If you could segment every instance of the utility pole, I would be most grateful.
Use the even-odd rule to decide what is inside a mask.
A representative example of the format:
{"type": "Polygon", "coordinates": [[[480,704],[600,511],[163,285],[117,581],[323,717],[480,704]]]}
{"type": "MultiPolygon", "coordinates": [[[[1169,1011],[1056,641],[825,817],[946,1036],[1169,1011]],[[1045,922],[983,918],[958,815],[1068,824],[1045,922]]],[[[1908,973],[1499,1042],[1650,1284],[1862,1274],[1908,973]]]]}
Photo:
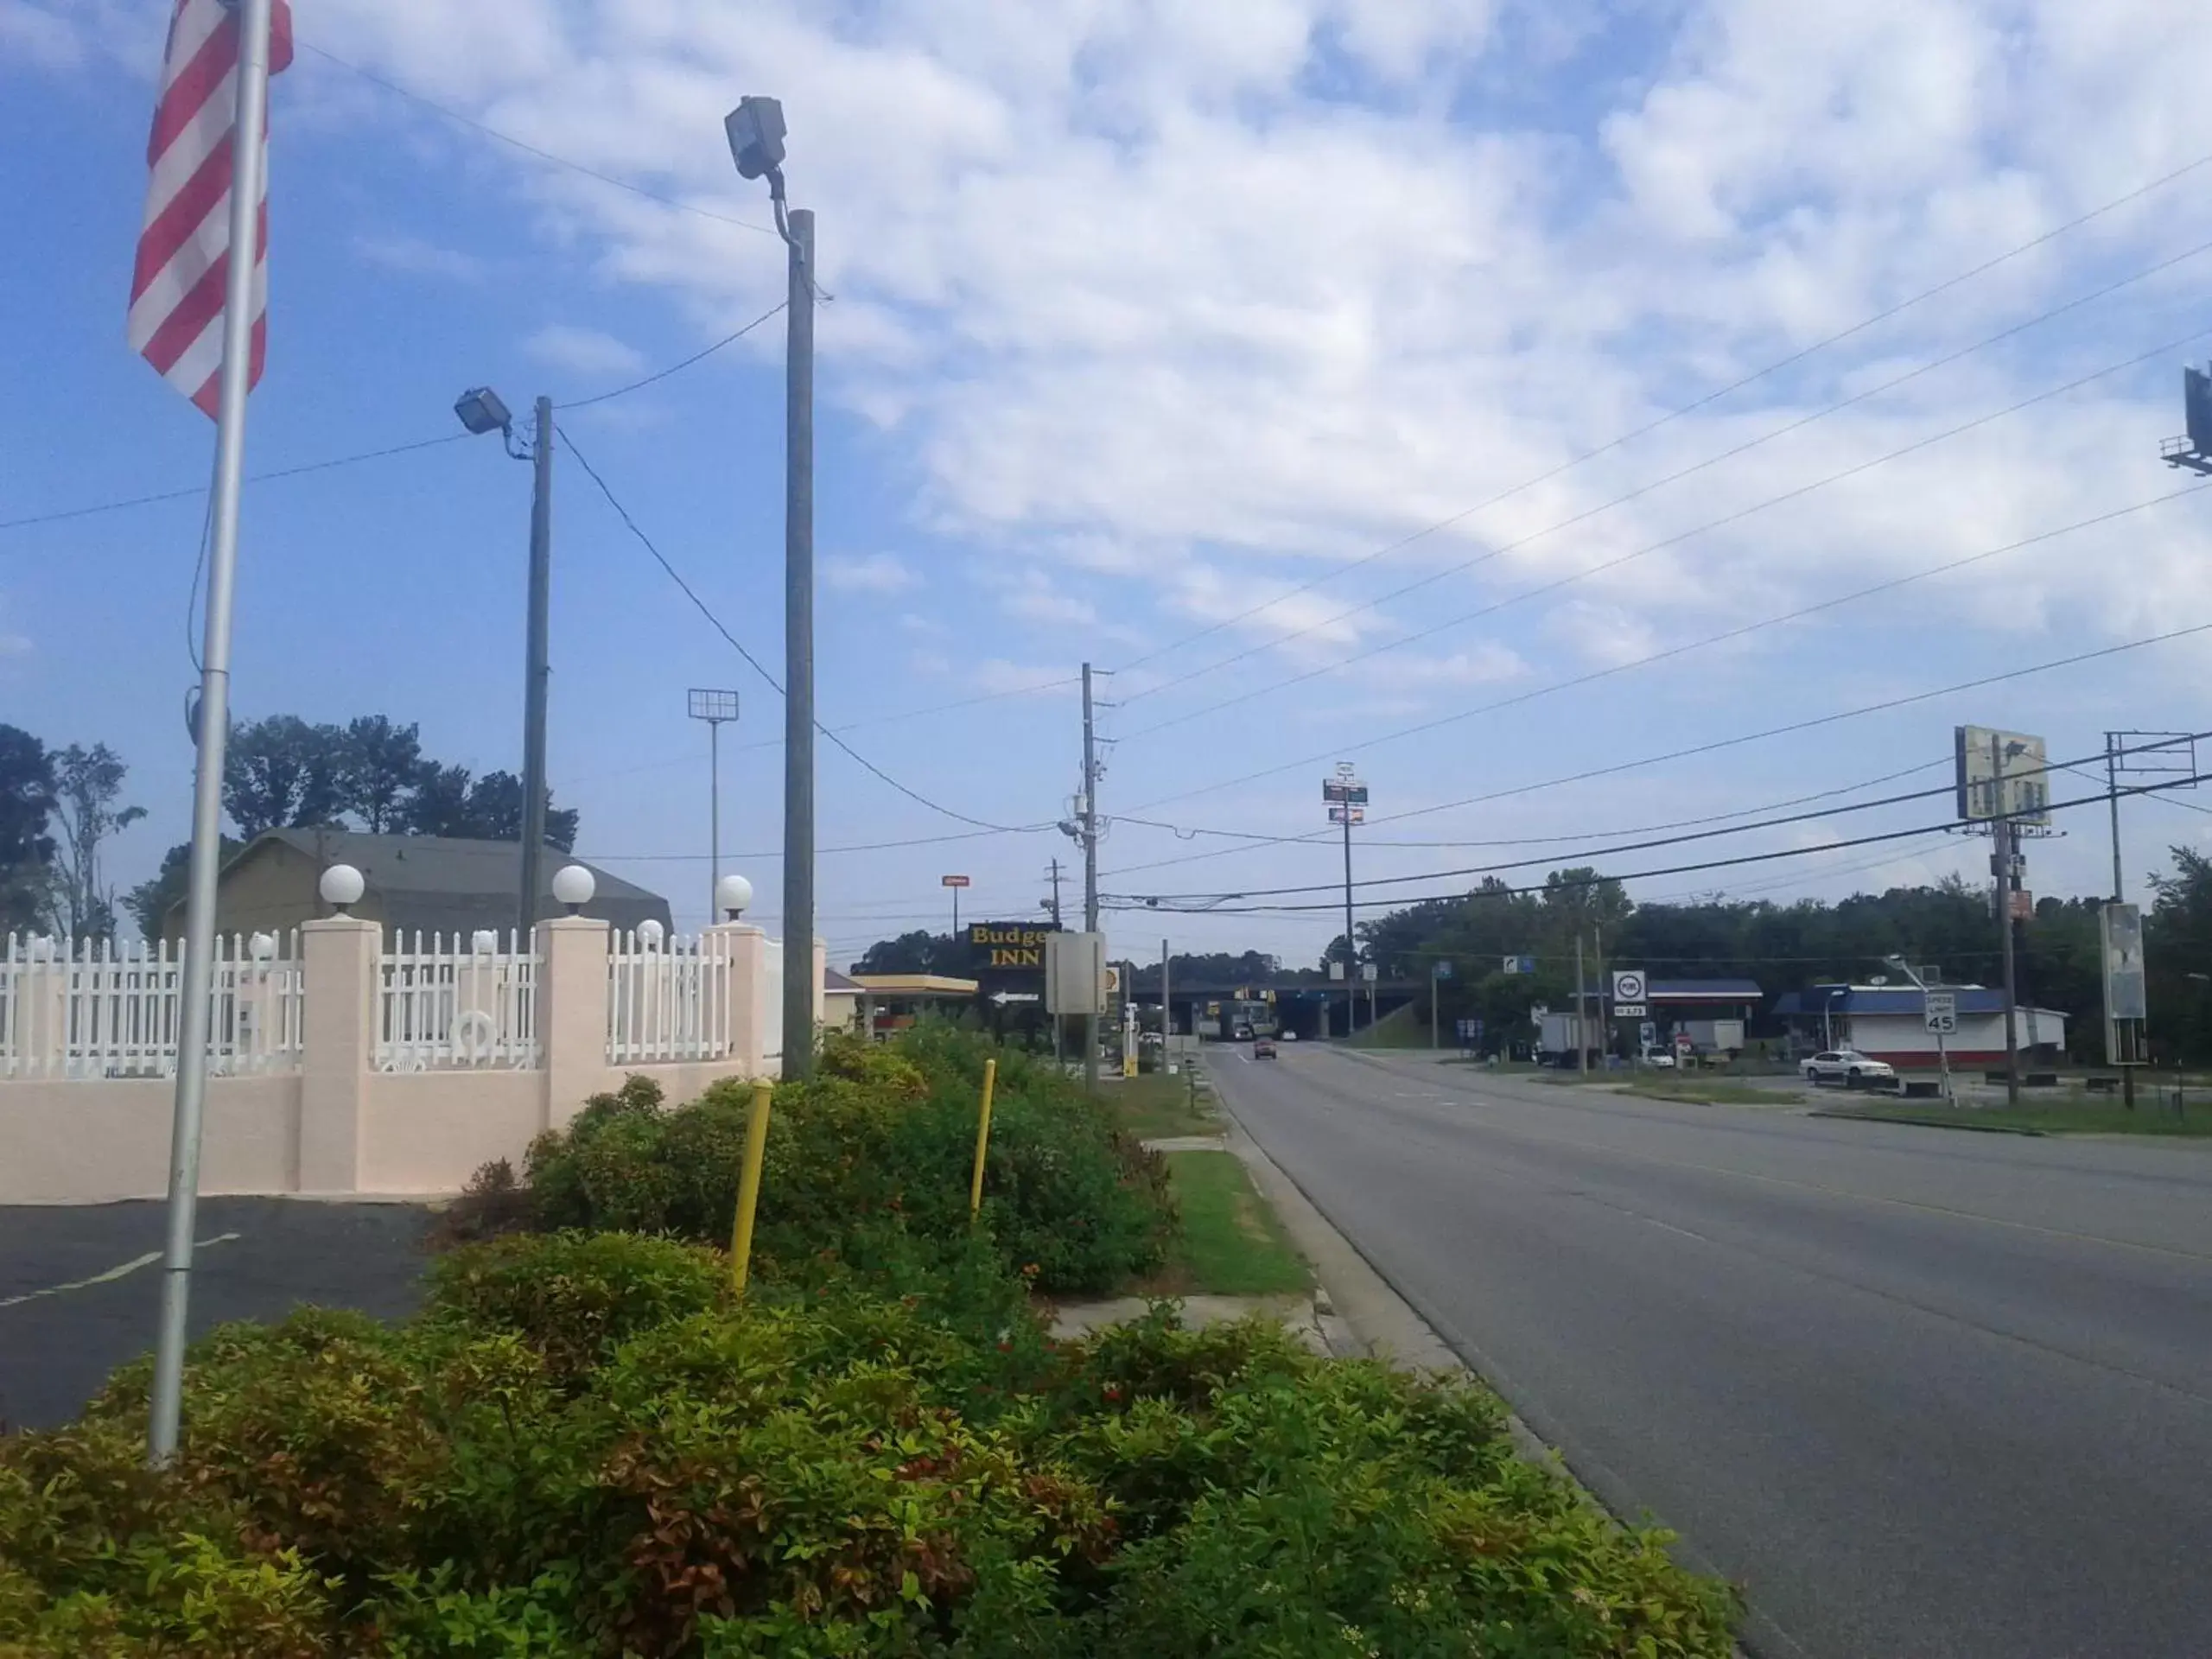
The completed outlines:
{"type": "Polygon", "coordinates": [[[1056,855],[1050,862],[1050,877],[1052,887],[1052,898],[1050,903],[1050,914],[1053,926],[1057,929],[1062,925],[1061,887],[1061,865],[1056,855]]]}
{"type": "MultiPolygon", "coordinates": [[[[2106,733],[2106,752],[2113,875],[2113,903],[2125,904],[2125,894],[2117,785],[2118,766],[2124,738],[2120,733],[2106,733]]],[[[2120,1072],[2124,1109],[2131,1111],[2135,1108],[2134,1065],[2122,1063],[2119,1055],[2107,1052],[2107,1065],[2117,1065],[2120,1072]]],[[[2107,1047],[2114,1046],[2117,1023],[2107,1019],[2107,1047]]]]}
{"type": "Polygon", "coordinates": [[[1993,733],[1991,740],[1996,815],[1992,820],[1995,849],[1993,857],[1996,906],[2001,934],[2007,1104],[2016,1109],[2019,1103],[2019,1072],[2016,1026],[2017,988],[2016,950],[2011,898],[2014,888],[2015,830],[2009,810],[2012,798],[2005,785],[2005,756],[2001,735],[1993,733]]]}
{"type": "Polygon", "coordinates": [[[810,1077],[813,1069],[815,891],[813,569],[813,379],[814,213],[798,208],[788,213],[785,728],[785,778],[783,918],[785,938],[783,1075],[788,1078],[810,1077]]]}
{"type": "Polygon", "coordinates": [[[1169,941],[1164,938],[1161,942],[1161,976],[1162,1046],[1160,1065],[1164,1074],[1172,1045],[1173,1026],[1170,996],[1170,982],[1171,977],[1169,941]]]}
{"type": "Polygon", "coordinates": [[[1339,809],[1342,817],[1344,892],[1345,980],[1345,1037],[1348,1041],[1355,1029],[1357,951],[1354,934],[1351,810],[1348,804],[1339,809]]]}
{"type": "MultiPolygon", "coordinates": [[[[1081,830],[1084,856],[1084,912],[1086,933],[1096,933],[1098,927],[1096,785],[1098,782],[1091,664],[1086,661],[1082,666],[1083,728],[1083,788],[1079,803],[1081,830]]],[[[1098,1081],[1098,1016],[1094,1006],[1084,1017],[1085,1089],[1095,1096],[1098,1081]]]]}
{"type": "Polygon", "coordinates": [[[1575,1039],[1577,1045],[1578,1071],[1586,1076],[1588,1069],[1588,1047],[1585,1026],[1587,1016],[1585,986],[1582,933],[1578,930],[1574,941],[1576,988],[1575,1012],[1575,1039]]]}
{"type": "Polygon", "coordinates": [[[542,861],[545,832],[547,707],[550,685],[549,641],[551,494],[554,436],[553,405],[550,397],[539,396],[535,405],[534,477],[529,565],[521,860],[518,946],[527,950],[540,904],[542,861]]]}

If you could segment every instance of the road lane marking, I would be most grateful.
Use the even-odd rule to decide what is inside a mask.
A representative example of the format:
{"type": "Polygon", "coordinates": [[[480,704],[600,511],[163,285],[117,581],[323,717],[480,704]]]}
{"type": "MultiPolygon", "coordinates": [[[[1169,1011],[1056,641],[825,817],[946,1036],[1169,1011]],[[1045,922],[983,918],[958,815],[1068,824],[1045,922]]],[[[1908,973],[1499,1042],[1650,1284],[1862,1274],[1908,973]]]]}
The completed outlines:
{"type": "MultiPolygon", "coordinates": [[[[94,1275],[0,1300],[0,1308],[5,1308],[47,1297],[92,1287],[118,1281],[137,1270],[163,1260],[163,1251],[155,1249],[94,1275]]],[[[196,1242],[195,1249],[239,1239],[242,1234],[227,1232],[196,1242]]]]}

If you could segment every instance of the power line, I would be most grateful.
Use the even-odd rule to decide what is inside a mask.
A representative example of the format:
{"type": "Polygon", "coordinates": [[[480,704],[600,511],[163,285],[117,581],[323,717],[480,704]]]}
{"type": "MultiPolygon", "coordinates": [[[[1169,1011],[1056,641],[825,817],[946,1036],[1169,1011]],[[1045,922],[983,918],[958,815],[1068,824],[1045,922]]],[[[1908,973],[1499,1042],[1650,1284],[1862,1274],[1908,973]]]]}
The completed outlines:
{"type": "Polygon", "coordinates": [[[534,157],[642,198],[705,219],[772,236],[779,233],[772,227],[720,213],[599,170],[518,138],[303,40],[297,46],[380,88],[454,123],[534,157]]]}
{"type": "MultiPolygon", "coordinates": [[[[2164,356],[2212,332],[2201,329],[2120,362],[2107,365],[2072,380],[1792,488],[1599,563],[1540,584],[1330,663],[1156,722],[1127,735],[1133,740],[1270,695],[1421,641],[1530,600],[1549,594],[1825,488],[1948,441],[2046,401],[2071,393],[2099,379],[2164,356]]],[[[1380,604],[1503,553],[1632,498],[1638,491],[1503,546],[1484,556],[1397,589],[1371,603],[1380,604]]],[[[1367,606],[1341,613],[1340,620],[1367,606]]],[[[2212,251],[2211,242],[2197,251],[2212,251]]],[[[1300,636],[1294,633],[1282,636],[1285,640],[1300,636]]]]}
{"type": "MultiPolygon", "coordinates": [[[[577,461],[632,535],[707,621],[780,697],[784,686],[720,620],[641,528],[564,428],[556,428],[577,461]]],[[[995,834],[1038,833],[1052,829],[1052,824],[1012,826],[992,823],[940,804],[895,779],[859,753],[835,732],[817,719],[813,725],[830,742],[876,779],[900,794],[938,814],[995,834]]]]}
{"type": "Polygon", "coordinates": [[[741,339],[787,308],[787,301],[780,302],[721,339],[674,364],[621,386],[593,396],[553,405],[557,410],[575,410],[612,400],[658,383],[713,355],[741,339]]]}
{"type": "MultiPolygon", "coordinates": [[[[1477,796],[1406,810],[1373,821],[1376,823],[1395,822],[1595,779],[1698,756],[1931,701],[1937,698],[2107,658],[2212,631],[2210,621],[2040,663],[1729,737],[1706,741],[1661,753],[1611,764],[1529,784],[1510,786],[1477,796]]],[[[1118,877],[1143,869],[1222,856],[1221,851],[1189,855],[1110,873],[1118,877]]]]}
{"type": "MultiPolygon", "coordinates": [[[[1583,878],[1554,878],[1544,883],[1491,888],[1489,893],[1501,897],[1628,882],[1664,876],[1805,857],[1853,847],[1895,842],[1925,836],[1945,826],[1923,824],[1900,830],[1872,833],[1808,848],[1792,848],[1648,870],[1583,878]]],[[[1294,914],[1339,909],[1345,901],[1336,898],[1300,904],[1261,906],[1216,904],[1202,914],[1294,914]]],[[[1424,904],[1463,900],[1478,895],[1459,892],[1352,900],[1355,908],[1408,907],[1424,904]]],[[[2168,782],[2132,786],[2119,791],[2123,797],[2190,786],[2212,774],[2193,774],[2188,778],[2168,782]]],[[[1113,908],[1167,914],[1181,914],[1173,906],[1140,901],[1121,901],[1113,908]]],[[[2053,812],[2104,803],[2107,795],[2101,793],[2068,801],[2049,803],[2046,810],[2053,812]]]]}
{"type": "MultiPolygon", "coordinates": [[[[1427,732],[1465,720],[1606,679],[1912,584],[2172,502],[2212,486],[2200,482],[2005,543],[1651,653],[1374,737],[1362,741],[1363,750],[1427,732]]],[[[1149,808],[1298,770],[1333,757],[1334,748],[1236,778],[1218,781],[1142,804],[1149,808]]]]}
{"type": "Polygon", "coordinates": [[[1217,621],[1123,664],[1123,671],[1257,615],[1274,605],[1363,567],[1662,428],[1753,384],[1897,316],[2212,163],[2212,154],[2207,154],[1967,270],[1933,285],[1591,449],[1580,454],[1477,505],[1448,516],[1235,615],[1217,621]]]}
{"type": "MultiPolygon", "coordinates": [[[[1722,827],[1701,829],[1649,840],[1513,860],[1489,865],[1367,878],[1346,885],[1359,888],[1376,888],[1440,880],[1490,874],[1533,864],[1613,855],[1748,833],[1954,794],[1957,785],[1948,783],[1929,788],[1722,827]]],[[[1332,881],[1237,891],[1224,894],[1198,893],[1141,895],[1147,905],[1222,898],[1252,899],[1338,890],[1340,884],[1332,881]]],[[[2079,762],[2045,763],[2042,767],[2008,771],[2007,778],[2047,777],[2053,769],[2073,769],[2079,762]]],[[[2212,736],[2209,731],[2188,734],[2192,741],[2212,736]]],[[[2140,753],[2161,746],[2145,746],[2126,753],[2140,753]]]]}
{"type": "MultiPolygon", "coordinates": [[[[1540,836],[1482,838],[1414,840],[1369,837],[1360,844],[1368,848],[1454,849],[1529,846],[1601,840],[1714,823],[1854,791],[1940,766],[1953,766],[1954,756],[1946,756],[1866,779],[1782,800],[1702,817],[1614,830],[1540,836]]],[[[1247,842],[1306,846],[1334,837],[1334,830],[1288,835],[1175,825],[1158,820],[1116,815],[1113,822],[1173,831],[1181,840],[1203,836],[1230,838],[1247,842]]],[[[1239,849],[1227,849],[1205,857],[1224,855],[1239,849]]],[[[1374,820],[1378,824],[1402,815],[1374,820]]]]}
{"type": "MultiPolygon", "coordinates": [[[[245,481],[256,484],[287,479],[455,443],[470,435],[459,432],[252,474],[245,481]]],[[[201,497],[210,493],[205,486],[178,489],[1,521],[0,531],[41,525],[129,509],[201,497]]]]}

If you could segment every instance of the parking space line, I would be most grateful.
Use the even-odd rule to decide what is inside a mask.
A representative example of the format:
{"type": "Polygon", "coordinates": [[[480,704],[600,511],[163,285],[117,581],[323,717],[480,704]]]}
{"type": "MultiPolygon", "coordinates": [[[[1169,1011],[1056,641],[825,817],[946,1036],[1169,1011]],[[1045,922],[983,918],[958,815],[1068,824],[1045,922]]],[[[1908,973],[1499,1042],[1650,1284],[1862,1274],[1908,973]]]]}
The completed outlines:
{"type": "MultiPolygon", "coordinates": [[[[162,1261],[163,1251],[153,1250],[90,1277],[0,1300],[0,1310],[35,1300],[91,1287],[118,1281],[141,1268],[162,1261]]],[[[227,1231],[197,1242],[196,1249],[239,1239],[242,1235],[227,1231]]]]}

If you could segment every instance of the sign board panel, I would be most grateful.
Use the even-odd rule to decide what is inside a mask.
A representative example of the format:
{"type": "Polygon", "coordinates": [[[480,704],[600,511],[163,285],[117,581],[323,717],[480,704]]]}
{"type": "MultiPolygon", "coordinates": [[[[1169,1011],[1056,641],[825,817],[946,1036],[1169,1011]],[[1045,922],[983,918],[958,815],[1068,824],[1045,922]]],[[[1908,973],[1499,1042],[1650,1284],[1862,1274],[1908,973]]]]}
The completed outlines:
{"type": "Polygon", "coordinates": [[[1045,989],[1047,942],[1058,931],[1051,924],[1020,921],[973,922],[964,929],[974,976],[986,990],[1040,992],[1045,989]]]}
{"type": "Polygon", "coordinates": [[[1503,958],[1501,971],[1507,974],[1531,975],[1536,971],[1536,958],[1532,956],[1509,956],[1503,958]]]}
{"type": "Polygon", "coordinates": [[[1942,1035],[1954,1035],[1957,1031],[1956,1000],[1955,992],[1948,990],[1929,990],[1923,993],[1923,1026],[1928,1033],[1942,1035]]]}
{"type": "Polygon", "coordinates": [[[2051,822],[2046,744],[2042,737],[1963,725],[1955,730],[1955,774],[1957,816],[1964,822],[1984,822],[2008,816],[2018,825],[2049,826],[2051,822]]]}
{"type": "Polygon", "coordinates": [[[1332,981],[1343,981],[1345,977],[1345,964],[1341,961],[1332,961],[1328,965],[1328,978],[1332,981]]]}
{"type": "Polygon", "coordinates": [[[1644,1001],[1647,988],[1645,976],[1639,970],[1619,970],[1612,973],[1612,996],[1615,1003],[1637,1003],[1644,1001]]]}
{"type": "Polygon", "coordinates": [[[1332,779],[1324,781],[1323,798],[1325,802],[1332,804],[1365,805],[1369,800],[1369,788],[1363,784],[1344,779],[1332,779]]]}
{"type": "Polygon", "coordinates": [[[1329,821],[1333,823],[1363,824],[1364,821],[1364,808],[1358,805],[1337,805],[1330,807],[1328,813],[1329,821]]]}
{"type": "Polygon", "coordinates": [[[1103,933],[1047,932],[1044,946],[1046,1006],[1052,1014],[1073,1015],[1102,1014],[1105,1011],[1107,976],[1103,933]]]}
{"type": "Polygon", "coordinates": [[[1655,1042],[1656,1036],[1656,1022],[1647,1020],[1639,1024],[1639,1038],[1642,1044],[1648,1046],[1655,1042]]]}
{"type": "Polygon", "coordinates": [[[2145,1020],[2148,1016],[2141,912],[2138,905],[2110,902],[2102,907],[2101,920],[2105,1005],[2107,1020],[2145,1020]]]}
{"type": "Polygon", "coordinates": [[[1438,980],[1452,978],[1452,963],[1448,961],[1439,961],[1433,965],[1433,976],[1438,980]]]}
{"type": "Polygon", "coordinates": [[[2034,895],[2025,889],[2015,889],[2008,893],[2008,910],[2012,918],[2017,921],[2031,921],[2034,919],[2034,895]]]}
{"type": "Polygon", "coordinates": [[[1641,1002],[1617,1002],[1612,1007],[1612,1017],[1624,1020],[1628,1019],[1643,1020],[1648,1014],[1648,1006],[1641,1002]]]}
{"type": "Polygon", "coordinates": [[[1688,1053],[1694,1046],[1691,1036],[1686,1032],[1678,1032],[1675,1038],[1675,1045],[1679,1052],[1688,1053]]]}
{"type": "Polygon", "coordinates": [[[1376,982],[1379,976],[1378,965],[1372,963],[1360,964],[1360,978],[1365,982],[1376,982]]]}
{"type": "Polygon", "coordinates": [[[971,879],[964,874],[945,874],[941,877],[941,886],[950,888],[965,888],[971,886],[971,879]]]}
{"type": "Polygon", "coordinates": [[[1104,988],[1109,998],[1120,995],[1122,988],[1122,969],[1117,964],[1108,964],[1104,969],[1104,988]]]}

